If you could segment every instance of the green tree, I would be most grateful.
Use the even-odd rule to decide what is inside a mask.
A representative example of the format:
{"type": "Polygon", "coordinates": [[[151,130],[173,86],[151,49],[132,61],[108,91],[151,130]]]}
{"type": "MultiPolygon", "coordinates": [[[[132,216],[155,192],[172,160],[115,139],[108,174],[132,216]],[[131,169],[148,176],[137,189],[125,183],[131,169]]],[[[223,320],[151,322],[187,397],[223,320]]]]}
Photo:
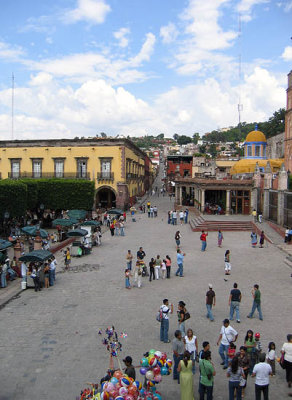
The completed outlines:
{"type": "Polygon", "coordinates": [[[193,143],[196,144],[197,144],[199,139],[200,139],[200,134],[198,133],[194,133],[192,137],[193,137],[193,143]]]}
{"type": "Polygon", "coordinates": [[[206,145],[203,145],[199,146],[199,152],[202,154],[206,154],[206,145]]]}
{"type": "Polygon", "coordinates": [[[187,144],[192,142],[192,138],[188,136],[184,135],[182,135],[178,137],[177,142],[180,145],[187,144]]]}
{"type": "Polygon", "coordinates": [[[174,140],[176,140],[177,141],[179,137],[179,136],[176,132],[173,136],[174,140]]]}
{"type": "Polygon", "coordinates": [[[157,135],[157,139],[161,140],[164,139],[164,133],[159,133],[161,134],[157,135]]]}
{"type": "Polygon", "coordinates": [[[212,143],[209,147],[208,152],[211,154],[212,158],[215,158],[217,154],[217,152],[216,145],[212,143]]]}

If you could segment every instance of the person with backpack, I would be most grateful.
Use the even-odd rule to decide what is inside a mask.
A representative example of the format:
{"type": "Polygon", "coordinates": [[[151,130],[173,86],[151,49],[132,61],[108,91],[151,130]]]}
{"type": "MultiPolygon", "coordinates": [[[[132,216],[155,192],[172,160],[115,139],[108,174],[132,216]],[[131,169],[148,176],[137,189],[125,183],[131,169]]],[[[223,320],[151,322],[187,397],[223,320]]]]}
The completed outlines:
{"type": "Polygon", "coordinates": [[[170,340],[168,339],[169,323],[169,314],[173,314],[173,304],[168,305],[170,304],[169,303],[168,299],[164,299],[162,304],[159,310],[160,329],[160,341],[164,342],[165,343],[170,343],[170,340]]]}

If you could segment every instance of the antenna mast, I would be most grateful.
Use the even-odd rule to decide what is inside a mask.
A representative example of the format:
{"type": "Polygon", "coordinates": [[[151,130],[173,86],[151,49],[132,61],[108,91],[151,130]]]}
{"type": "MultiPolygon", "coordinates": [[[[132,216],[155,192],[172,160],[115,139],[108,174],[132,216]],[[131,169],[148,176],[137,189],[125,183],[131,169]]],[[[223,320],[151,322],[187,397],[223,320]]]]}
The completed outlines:
{"type": "Polygon", "coordinates": [[[12,72],[12,91],[11,108],[11,140],[15,139],[14,138],[14,75],[12,72]]]}
{"type": "Polygon", "coordinates": [[[242,68],[242,59],[241,54],[242,50],[241,41],[241,33],[242,35],[241,26],[241,16],[239,13],[239,23],[238,30],[239,50],[238,69],[239,87],[239,91],[238,110],[238,115],[239,125],[240,135],[241,133],[241,113],[243,109],[243,105],[241,103],[241,88],[242,68]]]}

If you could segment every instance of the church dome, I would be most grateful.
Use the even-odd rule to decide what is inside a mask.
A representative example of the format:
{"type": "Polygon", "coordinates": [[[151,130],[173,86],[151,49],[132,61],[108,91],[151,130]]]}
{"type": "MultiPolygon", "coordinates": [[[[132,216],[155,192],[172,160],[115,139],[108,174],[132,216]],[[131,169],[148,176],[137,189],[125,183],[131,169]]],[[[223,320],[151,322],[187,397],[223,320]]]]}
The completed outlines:
{"type": "Polygon", "coordinates": [[[265,142],[267,141],[265,136],[263,132],[255,130],[250,132],[249,132],[246,138],[245,143],[250,142],[265,142]]]}

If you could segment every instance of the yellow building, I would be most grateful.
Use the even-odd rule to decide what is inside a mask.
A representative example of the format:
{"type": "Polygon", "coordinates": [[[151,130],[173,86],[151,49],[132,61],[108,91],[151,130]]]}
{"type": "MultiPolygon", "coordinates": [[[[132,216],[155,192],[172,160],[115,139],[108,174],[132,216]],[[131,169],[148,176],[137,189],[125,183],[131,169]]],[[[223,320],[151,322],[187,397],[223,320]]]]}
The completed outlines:
{"type": "Polygon", "coordinates": [[[230,172],[231,175],[242,174],[254,174],[257,164],[259,167],[261,172],[265,172],[268,161],[274,173],[279,171],[284,160],[285,159],[267,159],[266,155],[266,151],[267,141],[265,136],[263,132],[256,130],[249,132],[246,138],[244,145],[244,158],[235,163],[230,172]]]}
{"type": "Polygon", "coordinates": [[[137,196],[141,196],[150,187],[152,175],[152,165],[149,157],[128,139],[102,138],[93,138],[90,139],[31,140],[0,141],[0,177],[4,179],[9,178],[13,179],[26,178],[59,178],[86,179],[95,181],[96,193],[96,207],[126,207],[134,203],[137,196]]]}

